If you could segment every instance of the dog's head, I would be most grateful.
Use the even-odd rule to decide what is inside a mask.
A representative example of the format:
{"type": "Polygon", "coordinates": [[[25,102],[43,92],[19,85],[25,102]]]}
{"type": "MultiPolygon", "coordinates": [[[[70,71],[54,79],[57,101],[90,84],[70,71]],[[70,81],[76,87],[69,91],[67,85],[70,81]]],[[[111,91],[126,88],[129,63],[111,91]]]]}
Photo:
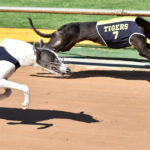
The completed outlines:
{"type": "Polygon", "coordinates": [[[34,51],[36,56],[36,60],[37,64],[39,64],[41,66],[47,71],[51,73],[58,74],[56,75],[63,76],[65,74],[71,73],[70,72],[70,68],[68,67],[63,63],[55,52],[47,48],[43,47],[36,47],[34,44],[34,51]]]}

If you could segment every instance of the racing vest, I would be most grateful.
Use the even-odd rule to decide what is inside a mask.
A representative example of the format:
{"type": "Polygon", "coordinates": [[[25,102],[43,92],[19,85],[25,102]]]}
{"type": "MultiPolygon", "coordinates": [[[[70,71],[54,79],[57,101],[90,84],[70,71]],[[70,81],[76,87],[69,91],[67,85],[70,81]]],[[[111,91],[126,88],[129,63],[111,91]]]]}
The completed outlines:
{"type": "Polygon", "coordinates": [[[20,67],[20,65],[18,61],[11,55],[8,53],[6,49],[2,46],[0,46],[0,61],[3,60],[8,61],[14,64],[17,70],[18,67],[20,67]]]}
{"type": "Polygon", "coordinates": [[[127,46],[131,46],[130,39],[133,36],[131,35],[139,34],[143,36],[145,36],[143,31],[142,30],[135,22],[136,17],[119,17],[121,18],[116,18],[108,20],[102,21],[98,21],[96,26],[97,30],[97,31],[99,35],[102,39],[106,46],[108,46],[110,48],[116,48],[114,49],[129,47],[127,46]]]}

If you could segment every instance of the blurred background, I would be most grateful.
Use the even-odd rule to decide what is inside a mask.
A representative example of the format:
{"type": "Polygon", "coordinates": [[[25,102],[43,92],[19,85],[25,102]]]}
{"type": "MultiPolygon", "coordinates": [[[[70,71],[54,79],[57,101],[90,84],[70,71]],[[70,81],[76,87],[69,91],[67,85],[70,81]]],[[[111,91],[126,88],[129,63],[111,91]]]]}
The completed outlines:
{"type": "MultiPolygon", "coordinates": [[[[68,14],[56,14],[34,13],[27,13],[7,12],[0,12],[0,30],[1,38],[3,38],[2,35],[4,32],[8,34],[13,31],[17,35],[18,33],[22,40],[25,38],[25,34],[32,39],[32,41],[38,40],[33,36],[38,36],[34,32],[30,33],[27,29],[31,29],[27,18],[29,17],[32,18],[34,24],[37,29],[49,29],[45,31],[48,33],[59,28],[61,26],[67,23],[74,22],[84,22],[97,21],[116,17],[118,16],[96,15],[90,15],[68,14]],[[16,28],[22,29],[16,32],[15,31],[16,28]],[[27,30],[22,30],[23,27],[27,30]]],[[[95,9],[115,9],[136,10],[149,10],[150,6],[149,0],[114,0],[93,0],[95,1],[87,0],[32,0],[16,0],[18,1],[10,0],[6,0],[4,1],[0,1],[0,6],[4,6],[25,7],[34,7],[57,8],[72,8],[95,9]]],[[[77,45],[71,49],[71,51],[59,54],[62,56],[69,57],[94,57],[102,59],[102,58],[125,59],[142,60],[146,61],[145,58],[139,56],[138,52],[132,47],[117,50],[111,49],[106,48],[108,47],[88,44],[83,44],[77,45]]],[[[150,17],[144,17],[145,19],[150,20],[150,17]]]]}

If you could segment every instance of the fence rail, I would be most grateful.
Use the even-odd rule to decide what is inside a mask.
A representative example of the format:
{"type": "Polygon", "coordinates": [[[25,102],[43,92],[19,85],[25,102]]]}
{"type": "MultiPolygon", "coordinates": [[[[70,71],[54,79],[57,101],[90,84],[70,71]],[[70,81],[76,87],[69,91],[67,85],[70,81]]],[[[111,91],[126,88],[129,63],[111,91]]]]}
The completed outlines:
{"type": "Polygon", "coordinates": [[[107,9],[83,9],[67,8],[49,8],[33,7],[8,7],[2,6],[4,7],[0,7],[0,12],[14,12],[31,13],[47,13],[64,14],[74,14],[91,15],[107,15],[124,16],[148,16],[146,17],[150,16],[150,11],[142,10],[138,11],[140,10],[131,10],[115,9],[111,9],[113,10],[107,9]]]}

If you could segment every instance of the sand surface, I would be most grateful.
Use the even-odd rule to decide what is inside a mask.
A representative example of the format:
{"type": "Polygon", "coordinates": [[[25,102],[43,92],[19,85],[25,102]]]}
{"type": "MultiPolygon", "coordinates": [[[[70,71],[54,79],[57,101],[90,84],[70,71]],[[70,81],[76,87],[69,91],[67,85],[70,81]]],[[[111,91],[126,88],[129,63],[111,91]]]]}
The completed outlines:
{"type": "MultiPolygon", "coordinates": [[[[24,98],[22,92],[17,90],[13,90],[12,95],[8,98],[0,101],[0,150],[149,150],[150,148],[150,72],[140,71],[136,71],[106,70],[102,68],[98,70],[93,69],[91,70],[80,68],[74,69],[74,74],[70,77],[58,78],[53,75],[48,74],[39,69],[31,67],[27,67],[16,70],[18,71],[9,79],[12,81],[28,85],[30,87],[31,97],[31,103],[29,109],[25,110],[20,109],[24,98]]],[[[4,90],[0,90],[1,94],[4,90]]]]}

